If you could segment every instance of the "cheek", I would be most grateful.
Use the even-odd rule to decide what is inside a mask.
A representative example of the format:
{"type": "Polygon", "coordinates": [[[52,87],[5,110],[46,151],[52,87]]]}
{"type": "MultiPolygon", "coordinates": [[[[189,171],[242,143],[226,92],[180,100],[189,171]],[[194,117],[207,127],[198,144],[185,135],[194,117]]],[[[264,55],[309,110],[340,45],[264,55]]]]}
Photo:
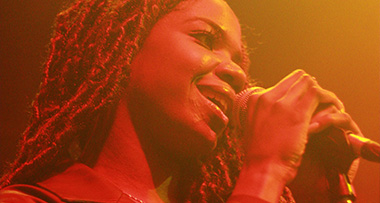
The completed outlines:
{"type": "Polygon", "coordinates": [[[144,57],[143,62],[139,64],[136,71],[132,71],[135,77],[139,79],[143,84],[153,86],[150,88],[155,88],[165,90],[170,94],[170,92],[182,88],[182,91],[186,91],[189,86],[193,85],[194,81],[198,78],[212,71],[216,63],[210,54],[204,54],[197,52],[188,50],[185,52],[175,51],[176,54],[169,52],[166,54],[158,52],[162,54],[149,54],[150,57],[144,57]]]}
{"type": "Polygon", "coordinates": [[[171,35],[170,40],[159,40],[154,38],[148,39],[140,51],[136,56],[131,66],[130,84],[139,94],[143,94],[148,98],[160,103],[159,105],[169,108],[171,106],[178,107],[181,103],[182,107],[193,108],[191,111],[195,111],[200,105],[199,94],[195,84],[197,79],[213,71],[214,67],[218,64],[218,58],[210,51],[205,49],[180,33],[171,35]]]}
{"type": "Polygon", "coordinates": [[[157,64],[161,64],[160,66],[164,72],[162,73],[172,77],[183,78],[194,78],[200,75],[205,74],[212,71],[212,62],[215,57],[212,52],[200,46],[187,36],[182,33],[175,33],[171,35],[170,40],[165,42],[156,42],[151,48],[150,53],[153,57],[154,54],[154,60],[157,64]]]}

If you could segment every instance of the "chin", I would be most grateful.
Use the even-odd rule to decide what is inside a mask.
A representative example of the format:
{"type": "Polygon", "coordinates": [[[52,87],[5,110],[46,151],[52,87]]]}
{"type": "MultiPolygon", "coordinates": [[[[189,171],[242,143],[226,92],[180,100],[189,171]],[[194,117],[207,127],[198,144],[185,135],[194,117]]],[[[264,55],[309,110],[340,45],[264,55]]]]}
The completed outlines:
{"type": "MultiPolygon", "coordinates": [[[[180,135],[180,139],[177,140],[175,145],[168,144],[166,147],[170,148],[173,153],[181,157],[186,158],[199,158],[211,153],[215,149],[217,144],[218,138],[217,134],[213,131],[211,129],[208,125],[203,124],[198,124],[194,130],[194,128],[187,130],[183,130],[176,136],[180,135]]],[[[177,135],[172,135],[175,136],[177,135]]]]}

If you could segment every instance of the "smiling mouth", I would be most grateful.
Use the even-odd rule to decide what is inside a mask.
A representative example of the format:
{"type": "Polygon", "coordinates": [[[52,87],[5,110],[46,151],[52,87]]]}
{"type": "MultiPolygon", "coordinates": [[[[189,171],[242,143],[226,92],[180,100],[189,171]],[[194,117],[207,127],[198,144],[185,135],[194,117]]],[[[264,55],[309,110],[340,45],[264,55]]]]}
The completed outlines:
{"type": "Polygon", "coordinates": [[[224,116],[229,116],[231,111],[231,107],[233,102],[233,99],[229,97],[229,95],[228,94],[224,94],[225,90],[223,87],[216,87],[202,86],[198,86],[198,88],[201,94],[213,104],[214,104],[216,108],[222,112],[223,112],[224,116]]]}
{"type": "Polygon", "coordinates": [[[224,98],[217,94],[213,92],[211,92],[205,91],[207,92],[202,92],[203,97],[204,96],[218,107],[223,113],[227,115],[228,106],[227,102],[224,98]]]}

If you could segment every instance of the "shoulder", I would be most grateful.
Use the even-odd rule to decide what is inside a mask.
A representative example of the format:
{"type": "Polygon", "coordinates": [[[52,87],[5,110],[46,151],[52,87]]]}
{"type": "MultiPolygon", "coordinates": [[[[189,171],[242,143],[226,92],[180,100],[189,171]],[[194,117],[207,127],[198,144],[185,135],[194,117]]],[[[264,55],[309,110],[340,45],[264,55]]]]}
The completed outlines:
{"type": "Polygon", "coordinates": [[[32,203],[39,202],[37,203],[50,202],[54,203],[61,202],[105,202],[103,203],[131,202],[130,198],[110,182],[99,175],[93,170],[85,165],[80,163],[76,163],[66,168],[47,179],[34,185],[20,184],[11,185],[0,190],[0,203],[10,203],[21,202],[32,203]]]}
{"type": "Polygon", "coordinates": [[[24,184],[16,184],[14,185],[8,186],[0,190],[0,203],[17,203],[21,202],[30,203],[40,203],[49,202],[54,203],[63,202],[59,197],[49,191],[37,186],[24,184]]]}

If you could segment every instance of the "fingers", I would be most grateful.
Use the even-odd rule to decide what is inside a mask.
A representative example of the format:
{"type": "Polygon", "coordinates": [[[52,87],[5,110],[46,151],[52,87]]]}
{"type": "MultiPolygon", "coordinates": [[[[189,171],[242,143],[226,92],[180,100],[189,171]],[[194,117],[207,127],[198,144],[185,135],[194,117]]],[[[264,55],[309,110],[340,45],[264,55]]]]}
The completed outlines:
{"type": "Polygon", "coordinates": [[[308,133],[316,133],[321,131],[332,125],[344,129],[349,130],[357,134],[361,134],[360,130],[356,124],[349,115],[350,114],[345,113],[343,104],[334,93],[331,92],[322,88],[313,77],[302,70],[296,70],[278,83],[273,87],[266,90],[261,96],[261,100],[266,101],[264,102],[272,101],[272,104],[278,103],[281,108],[286,108],[290,111],[294,111],[297,113],[291,114],[295,120],[302,119],[310,120],[310,125],[308,129],[308,133]]]}
{"type": "Polygon", "coordinates": [[[318,97],[315,90],[313,91],[317,85],[316,81],[308,74],[302,70],[296,70],[279,82],[274,86],[263,91],[249,102],[251,104],[255,104],[256,100],[259,104],[263,103],[265,106],[274,107],[273,110],[277,111],[281,111],[285,110],[286,112],[290,113],[289,116],[296,120],[304,120],[306,115],[309,120],[313,112],[318,104],[318,97]],[[306,98],[310,101],[302,101],[302,98],[306,98]],[[307,94],[307,97],[303,97],[307,94]]]}
{"type": "Polygon", "coordinates": [[[320,98],[320,103],[329,104],[334,104],[340,111],[344,111],[344,106],[343,104],[333,92],[320,88],[318,89],[320,98]]]}
{"type": "Polygon", "coordinates": [[[287,106],[291,107],[295,110],[304,112],[310,115],[315,111],[317,106],[321,104],[331,104],[335,105],[338,109],[344,111],[344,107],[343,103],[339,100],[335,94],[330,91],[324,89],[320,87],[315,78],[308,74],[302,70],[296,70],[288,76],[283,79],[272,88],[267,89],[266,93],[263,96],[268,98],[273,101],[278,101],[285,104],[287,106]]]}
{"type": "Polygon", "coordinates": [[[317,84],[313,77],[312,77],[308,74],[305,73],[289,88],[287,92],[282,99],[281,99],[283,103],[287,103],[289,107],[291,105],[293,109],[300,112],[305,112],[310,117],[318,105],[319,100],[318,93],[318,89],[317,84]]]}
{"type": "Polygon", "coordinates": [[[275,101],[276,100],[282,97],[289,89],[303,74],[306,74],[304,70],[299,69],[294,71],[290,74],[277,83],[276,85],[272,87],[267,89],[269,94],[270,93],[273,97],[275,101]]]}
{"type": "Polygon", "coordinates": [[[351,131],[355,134],[361,135],[361,131],[357,125],[353,120],[349,114],[343,111],[338,109],[336,106],[331,104],[331,105],[326,106],[325,108],[321,110],[312,117],[308,131],[309,134],[314,133],[318,133],[322,131],[331,126],[335,126],[336,127],[347,131],[351,131]]]}

